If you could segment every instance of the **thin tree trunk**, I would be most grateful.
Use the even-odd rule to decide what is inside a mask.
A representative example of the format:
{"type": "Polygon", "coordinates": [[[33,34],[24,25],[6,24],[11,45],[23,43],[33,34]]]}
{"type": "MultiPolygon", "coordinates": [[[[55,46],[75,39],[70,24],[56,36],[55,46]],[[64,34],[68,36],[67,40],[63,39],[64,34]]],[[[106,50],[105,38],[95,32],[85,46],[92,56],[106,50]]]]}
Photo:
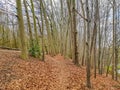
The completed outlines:
{"type": "Polygon", "coordinates": [[[72,27],[73,41],[73,61],[75,65],[79,65],[78,56],[78,52],[77,49],[78,51],[77,40],[77,34],[76,23],[76,19],[75,6],[75,0],[72,0],[72,23],[73,27],[72,27]]]}
{"type": "Polygon", "coordinates": [[[29,16],[28,9],[26,4],[26,0],[23,1],[24,3],[26,14],[27,20],[29,32],[30,40],[30,46],[34,45],[33,44],[33,38],[31,25],[29,16]]]}
{"type": "Polygon", "coordinates": [[[86,61],[87,65],[86,70],[87,74],[86,79],[87,79],[87,83],[86,83],[88,88],[91,88],[90,75],[90,45],[89,47],[90,43],[90,22],[89,9],[88,0],[86,0],[86,11],[87,21],[88,19],[87,24],[87,35],[86,48],[86,59],[87,63],[86,61]]]}
{"type": "Polygon", "coordinates": [[[30,0],[32,8],[33,19],[34,27],[35,36],[37,44],[39,45],[39,42],[37,29],[36,19],[34,7],[33,0],[30,0]]]}

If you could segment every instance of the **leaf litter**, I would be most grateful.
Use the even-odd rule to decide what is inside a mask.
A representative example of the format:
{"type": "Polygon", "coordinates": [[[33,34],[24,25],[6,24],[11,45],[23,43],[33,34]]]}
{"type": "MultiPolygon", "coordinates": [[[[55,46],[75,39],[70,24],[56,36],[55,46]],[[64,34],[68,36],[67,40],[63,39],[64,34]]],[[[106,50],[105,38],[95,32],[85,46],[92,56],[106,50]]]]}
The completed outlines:
{"type": "Polygon", "coordinates": [[[116,90],[120,90],[120,83],[115,81],[111,79],[111,76],[107,77],[104,76],[106,75],[97,75],[97,76],[96,80],[93,75],[94,75],[92,72],[91,76],[92,88],[90,89],[87,88],[86,85],[86,68],[84,67],[78,67],[74,65],[71,61],[72,60],[64,59],[64,57],[59,54],[59,55],[52,57],[50,55],[46,55],[45,58],[45,62],[43,62],[38,59],[31,57],[27,60],[23,60],[18,56],[20,56],[20,52],[19,51],[1,50],[0,51],[0,90],[116,90]]]}

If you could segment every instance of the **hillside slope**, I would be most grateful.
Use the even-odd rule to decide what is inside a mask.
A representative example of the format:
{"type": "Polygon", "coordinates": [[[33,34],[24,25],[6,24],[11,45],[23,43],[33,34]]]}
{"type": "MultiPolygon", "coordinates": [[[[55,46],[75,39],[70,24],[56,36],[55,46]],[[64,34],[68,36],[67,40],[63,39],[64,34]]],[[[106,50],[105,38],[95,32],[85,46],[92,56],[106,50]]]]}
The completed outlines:
{"type": "MultiPolygon", "coordinates": [[[[29,60],[23,60],[19,58],[20,53],[19,51],[1,50],[0,51],[0,90],[88,90],[85,85],[86,81],[86,74],[85,67],[76,67],[75,64],[74,66],[70,60],[65,60],[62,56],[58,55],[54,57],[47,55],[46,56],[45,62],[42,62],[37,59],[30,57],[29,60]]],[[[92,83],[92,88],[91,90],[120,90],[120,85],[119,83],[112,80],[111,79],[110,77],[101,76],[97,75],[97,79],[94,79],[93,76],[91,77],[92,83]]]]}

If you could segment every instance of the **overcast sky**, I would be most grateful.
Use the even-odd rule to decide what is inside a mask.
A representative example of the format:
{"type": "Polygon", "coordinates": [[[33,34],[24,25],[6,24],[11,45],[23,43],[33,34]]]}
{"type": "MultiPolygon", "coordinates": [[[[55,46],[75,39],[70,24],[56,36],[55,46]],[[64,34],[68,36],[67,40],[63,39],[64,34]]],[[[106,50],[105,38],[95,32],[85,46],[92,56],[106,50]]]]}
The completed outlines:
{"type": "MultiPolygon", "coordinates": [[[[0,0],[0,9],[4,9],[5,11],[12,12],[16,12],[16,7],[15,9],[16,5],[16,0],[0,0]]],[[[58,2],[58,0],[55,0],[53,1],[58,2]]],[[[24,0],[20,0],[22,1],[24,0]]],[[[47,3],[47,0],[46,1],[47,3]]],[[[57,4],[58,4],[58,3],[57,2],[57,4]]],[[[28,8],[29,8],[29,7],[28,6],[28,8]]]]}

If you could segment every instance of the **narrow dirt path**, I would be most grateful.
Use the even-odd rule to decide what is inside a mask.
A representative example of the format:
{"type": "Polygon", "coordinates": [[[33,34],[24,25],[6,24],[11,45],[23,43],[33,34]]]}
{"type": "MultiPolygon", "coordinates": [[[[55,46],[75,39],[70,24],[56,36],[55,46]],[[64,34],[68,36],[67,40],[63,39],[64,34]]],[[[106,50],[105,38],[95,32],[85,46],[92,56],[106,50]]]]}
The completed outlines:
{"type": "Polygon", "coordinates": [[[54,60],[54,58],[50,58],[50,60],[49,64],[52,65],[52,73],[50,74],[52,74],[54,78],[56,83],[57,83],[55,87],[58,88],[54,90],[69,90],[69,82],[68,78],[70,77],[70,73],[68,67],[67,69],[66,61],[62,59],[55,58],[54,60]]]}
{"type": "Polygon", "coordinates": [[[59,90],[67,90],[67,89],[69,85],[68,77],[70,76],[70,73],[65,63],[65,61],[61,60],[55,60],[54,58],[53,62],[54,61],[60,72],[59,73],[58,77],[60,86],[59,90]]]}
{"type": "Polygon", "coordinates": [[[70,74],[67,68],[66,67],[65,63],[62,61],[60,62],[59,60],[58,63],[57,63],[59,67],[60,70],[60,74],[58,78],[60,78],[60,80],[61,90],[66,90],[68,88],[69,84],[68,78],[70,74]]]}

